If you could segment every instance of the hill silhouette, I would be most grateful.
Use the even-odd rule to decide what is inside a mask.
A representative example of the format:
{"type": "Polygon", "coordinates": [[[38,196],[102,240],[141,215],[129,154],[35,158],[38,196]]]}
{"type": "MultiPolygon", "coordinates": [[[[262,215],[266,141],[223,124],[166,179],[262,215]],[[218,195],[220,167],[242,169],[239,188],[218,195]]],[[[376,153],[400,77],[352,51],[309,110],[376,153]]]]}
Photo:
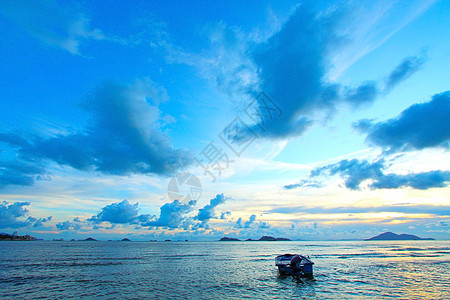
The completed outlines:
{"type": "Polygon", "coordinates": [[[365,241],[378,240],[435,240],[432,238],[421,238],[417,236],[408,234],[400,234],[400,235],[390,232],[386,232],[368,239],[365,239],[365,241]]]}

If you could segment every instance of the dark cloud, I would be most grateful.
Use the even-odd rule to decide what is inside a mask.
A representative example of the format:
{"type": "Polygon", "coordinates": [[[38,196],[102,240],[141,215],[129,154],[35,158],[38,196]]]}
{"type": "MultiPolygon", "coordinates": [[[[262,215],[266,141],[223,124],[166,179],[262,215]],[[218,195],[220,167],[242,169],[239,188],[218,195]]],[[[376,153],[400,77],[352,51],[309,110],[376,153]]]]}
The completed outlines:
{"type": "MultiPolygon", "coordinates": [[[[264,124],[264,135],[270,137],[297,135],[301,134],[311,122],[307,113],[316,108],[326,106],[328,102],[334,100],[333,98],[320,97],[328,86],[323,81],[327,64],[326,58],[330,45],[339,43],[333,32],[333,25],[336,21],[329,15],[317,16],[311,4],[307,3],[299,7],[282,28],[265,42],[257,45],[252,50],[252,57],[257,66],[260,79],[260,88],[280,104],[283,113],[279,118],[262,114],[258,126],[264,124]]],[[[258,103],[263,107],[263,103],[258,103]]]]}
{"type": "Polygon", "coordinates": [[[125,224],[135,222],[139,217],[138,213],[139,209],[138,207],[138,203],[133,204],[135,205],[130,204],[126,199],[121,202],[117,203],[113,203],[102,208],[102,211],[96,215],[87,220],[95,223],[108,222],[114,224],[125,224]]]}
{"type": "Polygon", "coordinates": [[[396,86],[397,84],[406,79],[421,68],[425,62],[425,58],[422,54],[421,56],[416,56],[405,58],[390,74],[386,80],[385,85],[385,90],[389,90],[396,86]]]}
{"type": "MultiPolygon", "coordinates": [[[[34,184],[35,180],[39,180],[41,175],[43,175],[46,173],[44,167],[39,163],[32,163],[15,160],[9,161],[0,161],[0,188],[10,185],[14,185],[29,186],[34,184]]],[[[0,142],[2,139],[0,136],[0,142]]]]}
{"type": "Polygon", "coordinates": [[[446,187],[450,179],[450,171],[439,171],[439,170],[427,172],[404,174],[385,173],[384,171],[386,168],[384,160],[380,160],[373,162],[365,160],[351,159],[353,160],[343,160],[337,163],[314,169],[309,176],[313,177],[325,174],[331,176],[338,175],[344,179],[345,186],[352,190],[359,190],[361,183],[367,180],[373,181],[369,185],[369,189],[391,189],[405,187],[410,187],[414,189],[419,189],[423,190],[440,187],[446,187]]]}
{"type": "MultiPolygon", "coordinates": [[[[371,103],[381,94],[379,81],[370,80],[350,86],[345,86],[332,82],[328,78],[328,72],[332,67],[332,57],[344,49],[351,38],[343,34],[341,28],[352,15],[352,5],[328,7],[327,13],[323,13],[323,8],[314,1],[307,1],[302,3],[278,31],[265,41],[253,44],[246,52],[250,55],[258,80],[253,86],[247,87],[247,93],[256,100],[260,112],[256,119],[256,124],[250,128],[252,132],[257,132],[259,137],[278,138],[300,135],[313,123],[312,115],[316,112],[326,112],[327,117],[334,112],[339,104],[344,103],[356,108],[371,103]],[[258,96],[260,91],[266,93],[281,108],[281,113],[268,113],[265,99],[258,96]]],[[[391,72],[386,83],[390,89],[419,69],[425,58],[410,57],[405,60],[391,72]]],[[[232,76],[231,82],[242,79],[237,76],[232,76]]]]}
{"type": "Polygon", "coordinates": [[[173,202],[164,204],[160,209],[160,215],[158,219],[154,221],[150,221],[140,224],[143,226],[152,227],[162,227],[175,228],[186,227],[192,224],[192,220],[186,217],[186,214],[190,213],[193,209],[197,201],[191,201],[187,204],[183,204],[178,200],[174,200],[173,202]]]}
{"type": "Polygon", "coordinates": [[[226,199],[223,194],[217,194],[214,198],[210,200],[210,204],[207,205],[200,209],[199,210],[197,217],[198,220],[205,223],[209,221],[209,219],[217,217],[215,215],[215,208],[219,205],[224,203],[226,199]]]}
{"type": "Polygon", "coordinates": [[[368,186],[372,189],[394,189],[402,187],[411,187],[415,189],[425,190],[431,188],[439,188],[446,187],[450,179],[450,171],[441,171],[437,170],[439,171],[434,171],[411,174],[402,175],[394,174],[387,174],[379,178],[368,186]]]}
{"type": "Polygon", "coordinates": [[[331,164],[323,167],[317,168],[310,172],[312,177],[314,177],[326,173],[332,176],[338,174],[344,178],[345,184],[346,187],[352,190],[358,190],[361,183],[366,180],[369,179],[379,178],[383,176],[382,170],[384,169],[384,163],[382,160],[378,161],[372,163],[365,160],[351,159],[353,160],[343,160],[335,164],[331,164]]]}
{"type": "Polygon", "coordinates": [[[450,90],[446,92],[434,95],[431,101],[424,103],[414,104],[403,111],[395,118],[383,122],[375,123],[369,120],[361,120],[353,126],[368,135],[366,140],[385,149],[394,151],[413,150],[419,150],[432,147],[440,147],[449,148],[450,132],[450,90]]]}
{"type": "Polygon", "coordinates": [[[192,160],[191,155],[186,151],[174,149],[168,136],[161,132],[161,128],[164,124],[160,117],[159,104],[167,99],[166,91],[149,80],[144,80],[128,86],[115,83],[104,83],[87,98],[83,106],[92,116],[87,126],[83,131],[60,134],[50,137],[33,136],[26,138],[19,134],[0,134],[0,141],[18,149],[22,161],[27,162],[21,168],[21,163],[1,162],[5,167],[1,169],[7,175],[1,184],[14,184],[29,185],[33,183],[33,175],[45,173],[41,167],[43,160],[50,160],[62,165],[67,165],[80,170],[94,170],[104,173],[121,175],[137,173],[144,174],[171,174],[181,167],[190,164],[192,160]]]}
{"type": "Polygon", "coordinates": [[[30,216],[27,218],[25,218],[29,211],[26,207],[30,205],[30,202],[21,202],[9,203],[5,201],[0,202],[0,228],[20,228],[32,226],[35,227],[40,227],[43,223],[51,220],[52,218],[51,216],[46,218],[35,218],[30,216]]]}
{"type": "Polygon", "coordinates": [[[357,107],[363,104],[368,103],[372,103],[378,96],[380,92],[375,81],[367,81],[355,88],[347,88],[344,93],[345,100],[352,104],[353,106],[357,107]]]}

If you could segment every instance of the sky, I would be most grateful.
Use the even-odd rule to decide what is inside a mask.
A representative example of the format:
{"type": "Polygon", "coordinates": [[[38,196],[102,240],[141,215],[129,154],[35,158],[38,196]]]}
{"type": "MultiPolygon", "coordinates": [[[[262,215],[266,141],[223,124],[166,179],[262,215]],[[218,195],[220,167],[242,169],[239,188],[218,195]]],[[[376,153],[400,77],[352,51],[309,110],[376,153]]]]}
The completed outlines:
{"type": "Polygon", "coordinates": [[[266,235],[302,240],[364,239],[386,231],[450,240],[450,85],[450,2],[444,1],[166,1],[45,1],[4,1],[0,2],[0,184],[0,232],[17,232],[45,239],[80,239],[92,237],[102,240],[128,238],[132,240],[217,240],[224,236],[246,239],[266,235]]]}

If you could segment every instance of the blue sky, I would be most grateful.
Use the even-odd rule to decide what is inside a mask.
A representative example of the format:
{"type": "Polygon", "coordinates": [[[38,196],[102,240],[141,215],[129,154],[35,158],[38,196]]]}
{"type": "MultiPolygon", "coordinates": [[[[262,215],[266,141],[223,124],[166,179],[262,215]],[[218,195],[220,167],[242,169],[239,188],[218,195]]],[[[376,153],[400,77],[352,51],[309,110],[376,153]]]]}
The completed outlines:
{"type": "Polygon", "coordinates": [[[450,93],[448,82],[450,75],[450,5],[445,1],[227,1],[183,1],[162,3],[154,1],[5,1],[0,4],[0,63],[2,67],[0,85],[0,231],[17,231],[44,238],[85,238],[114,239],[126,236],[134,240],[167,239],[214,240],[224,236],[251,238],[267,235],[313,240],[366,238],[385,231],[403,232],[441,239],[450,239],[450,155],[450,93]]]}

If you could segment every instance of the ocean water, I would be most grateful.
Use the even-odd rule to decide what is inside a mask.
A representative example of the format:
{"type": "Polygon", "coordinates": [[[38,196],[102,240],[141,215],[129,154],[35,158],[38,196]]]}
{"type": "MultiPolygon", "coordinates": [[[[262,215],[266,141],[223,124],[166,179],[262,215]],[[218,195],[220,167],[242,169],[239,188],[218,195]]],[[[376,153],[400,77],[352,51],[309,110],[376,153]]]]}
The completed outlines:
{"type": "Polygon", "coordinates": [[[314,241],[290,242],[51,242],[37,241],[33,242],[0,242],[0,299],[42,299],[46,298],[61,299],[69,298],[132,299],[310,299],[355,299],[368,298],[387,299],[391,298],[410,299],[450,299],[450,241],[318,242],[314,241]],[[290,277],[280,277],[274,264],[274,256],[285,253],[297,253],[308,254],[314,262],[314,278],[297,281],[290,277]]]}

